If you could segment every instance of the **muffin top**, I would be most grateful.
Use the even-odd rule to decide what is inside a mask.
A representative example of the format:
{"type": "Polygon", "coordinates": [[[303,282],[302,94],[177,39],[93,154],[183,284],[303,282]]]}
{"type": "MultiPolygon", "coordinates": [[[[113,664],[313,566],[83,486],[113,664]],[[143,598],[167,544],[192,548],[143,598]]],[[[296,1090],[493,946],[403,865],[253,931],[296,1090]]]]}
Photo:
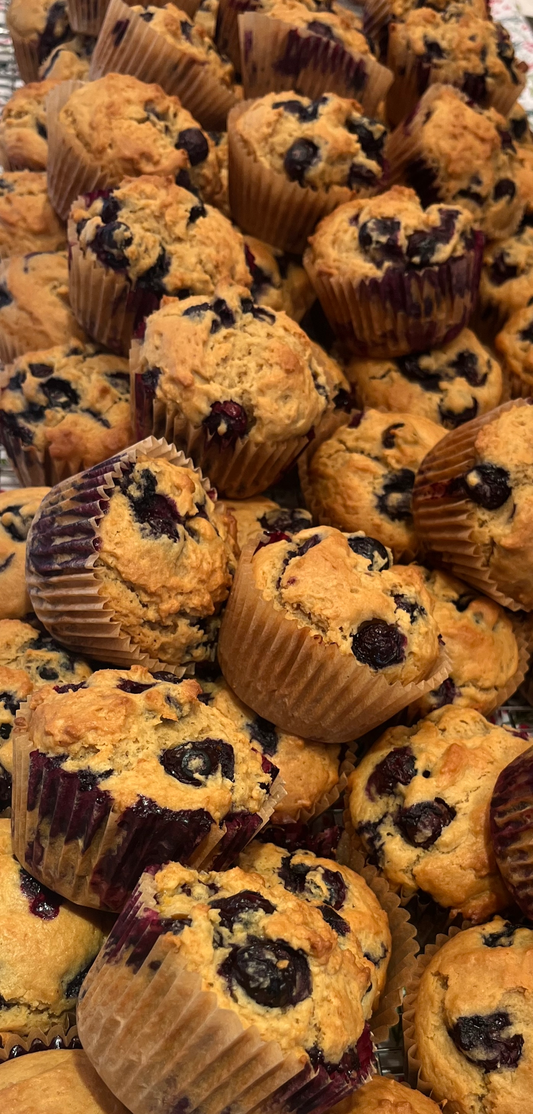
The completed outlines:
{"type": "Polygon", "coordinates": [[[66,0],[18,0],[14,0],[9,6],[6,20],[9,30],[15,33],[19,38],[36,41],[39,55],[39,62],[42,62],[54,46],[65,39],[73,35],[69,25],[66,0]]]}
{"type": "Polygon", "coordinates": [[[489,1114],[500,1110],[515,1114],[528,1108],[531,1091],[531,1031],[529,1022],[533,989],[533,932],[528,928],[515,926],[497,916],[489,923],[460,932],[439,949],[426,968],[421,980],[415,1006],[415,1032],[422,1072],[437,1094],[453,1101],[460,1114],[489,1114]]]}
{"type": "Polygon", "coordinates": [[[39,70],[39,79],[68,80],[87,80],[89,71],[91,57],[96,40],[93,36],[82,34],[76,34],[65,42],[54,47],[44,60],[39,70]]]}
{"type": "Polygon", "coordinates": [[[353,1093],[343,1106],[344,1114],[441,1114],[441,1108],[419,1091],[410,1089],[407,1084],[399,1083],[389,1076],[376,1075],[353,1093]]]}
{"type": "Polygon", "coordinates": [[[172,175],[179,185],[199,191],[204,200],[211,201],[221,188],[213,142],[181,104],[177,97],[167,95],[157,84],[145,84],[132,76],[112,73],[82,86],[73,92],[59,113],[59,119],[64,137],[73,151],[93,160],[108,178],[108,185],[118,185],[125,177],[145,174],[172,175]]]}
{"type": "Polygon", "coordinates": [[[55,213],[48,198],[46,173],[23,171],[4,172],[0,178],[0,257],[29,252],[54,252],[66,247],[66,228],[55,213]]]}
{"type": "Polygon", "coordinates": [[[362,530],[391,548],[397,560],[405,553],[415,554],[418,545],[413,523],[411,502],[416,473],[425,455],[444,435],[444,430],[434,422],[416,415],[369,409],[363,413],[356,412],[347,426],[342,426],[327,440],[322,443],[310,459],[307,469],[306,497],[315,518],[347,531],[362,530]]]}
{"type": "Polygon", "coordinates": [[[12,165],[16,169],[23,167],[35,171],[46,169],[48,153],[46,117],[46,96],[58,83],[54,80],[47,80],[24,85],[16,90],[4,106],[0,118],[0,158],[5,165],[12,165]]]}
{"type": "Polygon", "coordinates": [[[31,604],[27,593],[25,581],[25,562],[26,540],[32,520],[40,503],[49,490],[47,487],[19,488],[12,491],[0,492],[0,619],[19,619],[31,610],[31,604]]]}
{"type": "Polygon", "coordinates": [[[362,32],[360,19],[355,13],[339,5],[316,3],[307,3],[295,0],[264,0],[259,7],[260,14],[266,14],[272,18],[291,25],[291,27],[305,29],[342,47],[349,53],[367,55],[371,53],[369,42],[362,32]]]}
{"type": "Polygon", "coordinates": [[[402,410],[407,413],[421,416],[448,429],[454,429],[477,416],[487,412],[499,404],[502,393],[502,376],[500,366],[471,330],[463,329],[456,338],[439,348],[421,353],[412,353],[396,358],[370,359],[353,358],[346,366],[346,375],[355,386],[357,400],[362,407],[380,407],[392,411],[402,410]]]}
{"type": "Polygon", "coordinates": [[[299,322],[315,300],[316,295],[299,257],[294,256],[245,234],[244,238],[246,266],[251,277],[251,292],[254,303],[272,308],[277,311],[282,310],[295,321],[299,322]]]}
{"type": "Polygon", "coordinates": [[[312,263],[319,273],[330,275],[342,273],[343,278],[362,281],[379,278],[392,269],[421,271],[428,267],[435,267],[461,256],[472,248],[474,241],[470,214],[464,209],[434,204],[424,211],[414,190],[395,186],[387,192],[372,198],[355,200],[340,206],[321,221],[309,242],[311,246],[309,252],[312,263]]]}
{"type": "Polygon", "coordinates": [[[506,729],[492,725],[478,712],[448,705],[430,714],[412,727],[390,727],[369,751],[351,777],[349,806],[352,822],[369,855],[394,886],[401,887],[406,897],[418,889],[427,892],[442,906],[477,921],[508,905],[509,897],[498,871],[489,836],[489,807],[499,771],[530,746],[529,741],[506,729]]]}
{"type": "Polygon", "coordinates": [[[517,671],[519,662],[518,645],[511,620],[501,606],[488,598],[477,593],[466,584],[438,570],[424,570],[422,574],[433,604],[433,613],[450,661],[450,675],[439,688],[424,695],[416,706],[425,714],[445,704],[451,704],[463,708],[473,708],[486,715],[502,702],[499,695],[517,671]]]}
{"type": "Polygon", "coordinates": [[[255,304],[246,288],[222,284],[217,285],[214,298],[209,302],[198,296],[184,300],[164,299],[160,310],[148,317],[144,339],[139,348],[136,360],[138,373],[155,381],[155,397],[177,405],[187,421],[196,427],[201,426],[223,446],[230,446],[240,437],[256,442],[274,442],[307,434],[333,403],[333,393],[320,351],[300,328],[284,314],[255,304]]]}
{"type": "Polygon", "coordinates": [[[69,231],[70,243],[78,243],[83,255],[94,255],[105,268],[125,274],[133,286],[153,291],[159,297],[166,293],[183,298],[196,294],[212,294],[218,281],[225,279],[247,286],[250,282],[244,256],[244,243],[241,235],[217,209],[205,205],[192,192],[174,184],[173,178],[143,175],[137,178],[127,178],[116,188],[89,194],[72,204],[69,231]]]}
{"type": "Polygon", "coordinates": [[[307,188],[327,190],[333,186],[345,187],[355,193],[375,191],[379,186],[384,174],[383,150],[387,133],[384,125],[365,116],[357,101],[344,99],[334,94],[326,94],[315,101],[292,92],[288,94],[271,93],[250,103],[235,121],[235,130],[249,153],[264,166],[307,188]]]}
{"type": "Polygon", "coordinates": [[[393,566],[390,554],[382,543],[362,535],[348,535],[328,526],[301,531],[291,539],[276,541],[258,548],[251,561],[255,584],[265,599],[269,600],[290,619],[308,630],[311,638],[320,637],[324,644],[336,644],[342,654],[353,654],[357,661],[382,674],[389,683],[418,681],[432,670],[438,656],[437,625],[431,614],[430,600],[417,569],[410,566],[393,566]]]}
{"type": "MultiPolygon", "coordinates": [[[[401,21],[405,20],[409,12],[414,8],[418,8],[418,0],[391,0],[389,5],[391,18],[401,21]]],[[[470,10],[480,17],[487,18],[487,9],[485,0],[454,0],[454,6],[457,10],[464,9],[470,10]]],[[[431,0],[431,3],[426,2],[423,6],[428,9],[430,8],[437,12],[446,11],[449,4],[449,0],[431,0]]]]}
{"type": "Polygon", "coordinates": [[[234,70],[229,60],[219,55],[210,36],[205,29],[174,4],[168,3],[160,7],[151,5],[135,5],[131,8],[156,32],[164,38],[166,42],[189,57],[209,67],[212,76],[229,88],[234,84],[234,70]]]}
{"type": "Polygon", "coordinates": [[[129,381],[127,361],[118,356],[104,353],[94,344],[83,344],[74,340],[70,343],[27,353],[19,357],[0,374],[0,425],[7,433],[20,439],[23,445],[32,445],[40,452],[48,451],[57,464],[75,462],[78,470],[99,462],[130,444],[129,381]]]}
{"type": "Polygon", "coordinates": [[[413,120],[423,173],[417,172],[417,163],[411,168],[412,178],[425,205],[440,201],[460,205],[471,213],[476,225],[491,239],[505,238],[515,230],[524,214],[524,200],[516,184],[519,168],[517,153],[506,119],[493,109],[481,109],[459,91],[449,86],[431,86],[421,99],[413,120]]]}
{"type": "Polygon", "coordinates": [[[237,540],[240,548],[263,532],[293,534],[312,525],[312,515],[303,508],[286,508],[264,496],[258,496],[253,498],[232,501],[225,498],[219,505],[223,510],[233,516],[236,522],[237,532],[237,540]]]}
{"type": "Polygon", "coordinates": [[[533,205],[528,204],[518,229],[513,235],[503,240],[490,243],[485,247],[480,283],[480,300],[489,310],[495,305],[508,315],[525,307],[533,296],[533,205]]]}
{"type": "Polygon", "coordinates": [[[498,352],[501,357],[503,366],[519,378],[524,384],[529,395],[533,386],[533,302],[532,305],[517,310],[511,314],[496,338],[495,345],[498,352]]]}
{"type": "Polygon", "coordinates": [[[68,284],[68,260],[66,251],[56,252],[34,252],[24,255],[13,255],[0,264],[0,330],[5,340],[0,343],[17,354],[67,343],[71,338],[86,339],[70,308],[68,284]]]}
{"type": "Polygon", "coordinates": [[[0,620],[0,666],[24,670],[35,686],[50,682],[77,683],[90,676],[92,671],[88,663],[80,656],[74,655],[54,641],[51,636],[28,623],[15,620],[0,620]]]}
{"type": "Polygon", "coordinates": [[[74,1009],[83,978],[104,941],[102,923],[98,917],[68,903],[39,883],[22,868],[12,853],[10,819],[0,819],[0,942],[2,957],[0,976],[0,992],[2,1004],[0,1032],[26,1034],[35,1026],[45,1030],[55,1023],[64,1020],[67,1012],[74,1009]]]}
{"type": "Polygon", "coordinates": [[[339,948],[353,951],[359,965],[367,967],[369,984],[362,998],[363,1011],[366,1018],[370,1017],[384,985],[391,952],[391,937],[387,915],[380,905],[378,899],[362,877],[350,869],[327,858],[321,858],[306,850],[289,853],[273,844],[254,841],[239,856],[239,866],[247,872],[261,874],[267,885],[277,889],[280,883],[287,890],[318,909],[325,921],[337,933],[339,948]]]}
{"type": "Polygon", "coordinates": [[[128,1114],[125,1108],[108,1089],[92,1067],[85,1053],[81,1050],[48,1050],[8,1061],[0,1066],[0,1090],[3,1114],[19,1114],[24,1108],[38,1114],[63,1114],[67,1101],[69,1114],[128,1114]]]}

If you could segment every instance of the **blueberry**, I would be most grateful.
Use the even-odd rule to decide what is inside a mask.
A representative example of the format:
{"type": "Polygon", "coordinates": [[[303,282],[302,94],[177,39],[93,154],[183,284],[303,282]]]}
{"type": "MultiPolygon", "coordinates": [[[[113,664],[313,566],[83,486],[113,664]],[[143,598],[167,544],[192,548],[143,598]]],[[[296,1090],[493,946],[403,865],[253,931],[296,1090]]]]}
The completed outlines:
{"type": "MultiPolygon", "coordinates": [[[[11,806],[12,784],[12,775],[0,764],[0,810],[3,810],[11,806]]],[[[0,738],[9,738],[9,735],[0,735],[0,738]]],[[[4,724],[1,726],[11,728],[12,725],[4,724]]]]}
{"type": "Polygon", "coordinates": [[[53,920],[58,916],[60,907],[63,902],[63,898],[49,890],[24,870],[20,867],[20,889],[29,902],[29,909],[32,914],[42,920],[53,920]]]}
{"type": "Polygon", "coordinates": [[[124,38],[130,23],[129,19],[121,19],[116,21],[111,31],[112,36],[115,48],[118,48],[124,38]]]}
{"type": "Polygon", "coordinates": [[[473,594],[466,592],[458,596],[453,602],[455,607],[458,611],[462,613],[468,608],[475,598],[473,594]]]}
{"type": "Polygon", "coordinates": [[[252,278],[251,294],[254,299],[257,299],[265,289],[273,285],[273,276],[266,273],[257,263],[254,255],[247,244],[245,244],[245,259],[247,267],[252,278]]]}
{"type": "Polygon", "coordinates": [[[39,64],[42,64],[54,48],[70,38],[72,34],[68,19],[66,0],[56,0],[48,9],[45,26],[39,38],[38,45],[38,56],[39,64]]]}
{"type": "Polygon", "coordinates": [[[160,297],[164,294],[166,289],[163,280],[168,273],[170,268],[170,258],[162,247],[158,257],[153,265],[141,274],[139,276],[137,280],[137,286],[142,289],[147,289],[152,291],[160,297]]]}
{"type": "Polygon", "coordinates": [[[381,669],[398,664],[405,660],[405,647],[408,641],[396,625],[388,623],[380,619],[372,619],[362,622],[352,638],[352,651],[357,660],[373,669],[381,669]]]}
{"type": "Polygon", "coordinates": [[[431,705],[433,710],[453,703],[459,693],[451,677],[444,680],[438,687],[430,692],[431,705]]]}
{"type": "Polygon", "coordinates": [[[319,156],[319,148],[313,141],[305,138],[301,138],[294,141],[287,151],[284,157],[284,169],[290,181],[295,181],[302,185],[304,184],[304,178],[307,172],[310,168],[317,160],[319,156]]]}
{"type": "Polygon", "coordinates": [[[383,165],[383,149],[387,133],[385,128],[379,125],[376,134],[364,123],[362,118],[347,118],[345,126],[349,133],[357,136],[361,148],[363,152],[368,159],[376,162],[381,166],[383,165]]]}
{"type": "Polygon", "coordinates": [[[439,43],[435,40],[431,40],[426,36],[424,36],[424,47],[423,62],[429,62],[445,58],[445,53],[439,43]]]}
{"type": "Polygon", "coordinates": [[[62,685],[58,685],[54,686],[54,691],[61,694],[68,692],[77,691],[88,687],[85,681],[77,683],[67,683],[62,685]]]}
{"type": "Polygon", "coordinates": [[[156,488],[157,481],[155,475],[147,469],[143,469],[137,483],[132,487],[130,475],[125,475],[121,483],[121,488],[129,502],[135,518],[139,523],[147,527],[151,534],[157,537],[166,536],[174,540],[180,538],[179,525],[182,521],[174,502],[171,498],[157,493],[156,488]],[[136,492],[140,486],[141,493],[136,492]]]}
{"type": "Polygon", "coordinates": [[[207,138],[199,128],[188,128],[179,132],[175,145],[176,149],[184,149],[188,156],[191,167],[195,167],[207,159],[209,152],[209,146],[207,138]]]}
{"type": "Polygon", "coordinates": [[[203,421],[203,425],[211,436],[217,438],[223,445],[230,445],[240,438],[244,437],[248,431],[248,417],[244,408],[239,404],[231,400],[216,402],[211,405],[211,412],[203,421]]]}
{"type": "Polygon", "coordinates": [[[5,308],[13,302],[13,298],[3,283],[0,287],[0,309],[5,308]]]}
{"type": "Polygon", "coordinates": [[[512,494],[512,489],[509,481],[510,477],[506,469],[489,463],[482,463],[454,482],[454,489],[462,491],[467,498],[487,510],[495,510],[502,506],[512,494]]]}
{"type": "Polygon", "coordinates": [[[441,835],[444,828],[450,824],[456,815],[456,810],[442,799],[437,797],[432,801],[419,802],[407,808],[400,809],[395,821],[407,843],[412,846],[427,849],[431,847],[441,835]]]}
{"type": "Polygon", "coordinates": [[[40,388],[45,395],[49,406],[56,409],[69,409],[79,404],[79,395],[71,383],[64,379],[59,377],[52,376],[43,382],[40,388]]]}
{"type": "Polygon", "coordinates": [[[490,948],[501,947],[511,947],[513,943],[516,930],[516,926],[507,922],[501,930],[483,935],[482,940],[483,945],[490,948]]]}
{"type": "Polygon", "coordinates": [[[347,921],[343,918],[329,905],[321,905],[319,908],[325,922],[335,931],[338,936],[344,936],[348,935],[350,931],[350,927],[347,921]]]}
{"type": "Polygon", "coordinates": [[[372,800],[382,796],[393,794],[397,785],[408,785],[416,774],[416,764],[414,756],[409,746],[405,746],[393,750],[378,763],[368,779],[365,791],[367,796],[372,800]]]}
{"type": "Polygon", "coordinates": [[[408,599],[404,594],[394,594],[393,598],[395,602],[395,607],[406,612],[410,617],[411,624],[412,624],[419,618],[417,617],[427,615],[424,607],[408,599]]]}
{"type": "Polygon", "coordinates": [[[414,355],[409,354],[401,357],[397,357],[395,362],[402,374],[406,378],[411,382],[417,383],[421,388],[427,392],[436,392],[440,391],[441,372],[437,371],[429,371],[422,368],[419,361],[423,354],[414,355]]]}
{"type": "Polygon", "coordinates": [[[416,474],[411,469],[402,469],[397,472],[390,472],[383,483],[381,494],[377,496],[377,505],[381,513],[393,521],[410,521],[412,516],[412,493],[416,474]]]}
{"type": "Polygon", "coordinates": [[[247,724],[251,738],[259,744],[263,753],[270,755],[274,755],[277,750],[279,740],[276,728],[274,724],[260,716],[256,716],[253,721],[247,724]]]}
{"type": "Polygon", "coordinates": [[[314,879],[307,877],[312,873],[318,873],[328,892],[328,897],[326,903],[335,909],[340,909],[345,902],[347,892],[344,880],[340,872],[332,870],[315,863],[295,862],[293,858],[289,855],[284,857],[278,870],[278,874],[286,889],[293,893],[323,900],[321,888],[314,879]]]}
{"type": "Polygon", "coordinates": [[[146,683],[136,682],[128,678],[121,678],[117,686],[118,689],[130,694],[140,694],[154,687],[155,683],[146,683]]]}
{"type": "Polygon", "coordinates": [[[187,222],[187,226],[194,224],[200,219],[207,217],[207,210],[202,202],[199,202],[192,206],[190,210],[187,222]]]}
{"type": "MultiPolygon", "coordinates": [[[[21,507],[17,503],[3,508],[0,518],[1,527],[11,538],[14,542],[21,542],[26,540],[32,520],[30,516],[24,517],[21,514],[21,507]],[[10,515],[12,519],[10,523],[1,521],[6,515],[10,515]]],[[[7,693],[0,693],[0,703],[5,703],[4,697],[8,695],[7,693]]]]}
{"type": "Polygon", "coordinates": [[[90,963],[82,968],[70,981],[65,988],[64,995],[67,1000],[78,998],[82,984],[86,977],[93,963],[90,963]]]}
{"type": "Polygon", "coordinates": [[[514,1069],[520,1060],[525,1040],[522,1035],[503,1036],[504,1031],[512,1026],[508,1012],[499,1011],[489,1015],[475,1015],[459,1017],[456,1022],[449,1031],[449,1035],[458,1049],[472,1062],[487,1072],[502,1069],[514,1069]]]}
{"type": "Polygon", "coordinates": [[[280,532],[288,534],[293,534],[309,527],[312,523],[312,519],[310,513],[301,508],[280,508],[268,511],[259,519],[259,523],[264,531],[269,532],[280,532]]]}
{"type": "Polygon", "coordinates": [[[32,363],[27,366],[33,377],[38,378],[49,378],[53,373],[53,365],[42,363],[32,363]]]}
{"type": "Polygon", "coordinates": [[[113,270],[122,270],[128,267],[128,259],[124,250],[133,243],[133,236],[127,225],[119,221],[114,221],[98,228],[93,239],[91,247],[102,265],[113,270]]]}
{"type": "Polygon", "coordinates": [[[313,20],[307,24],[307,30],[321,37],[333,42],[339,42],[338,38],[334,33],[330,25],[329,25],[317,20],[313,20]]]}
{"type": "Polygon", "coordinates": [[[186,41],[191,42],[192,38],[193,25],[191,21],[187,20],[181,20],[180,25],[181,33],[186,41]]]}
{"type": "Polygon", "coordinates": [[[373,571],[379,571],[390,568],[390,560],[385,546],[378,540],[365,535],[360,535],[354,534],[348,536],[347,540],[349,546],[352,551],[368,560],[370,567],[373,571]]]}
{"type": "Polygon", "coordinates": [[[496,184],[493,193],[493,200],[499,200],[503,198],[508,198],[512,201],[516,193],[516,185],[510,178],[501,178],[496,184]]]}
{"type": "Polygon", "coordinates": [[[275,108],[281,108],[289,114],[297,116],[299,121],[303,123],[315,121],[319,114],[320,107],[327,101],[327,97],[323,97],[318,100],[311,101],[309,105],[303,104],[299,101],[295,100],[281,101],[275,102],[272,107],[275,108]]]}
{"type": "Polygon", "coordinates": [[[372,218],[362,223],[358,235],[359,246],[363,251],[367,251],[381,261],[397,261],[403,259],[403,252],[399,242],[400,222],[393,218],[372,218]]]}
{"type": "Polygon", "coordinates": [[[266,914],[274,914],[275,906],[259,893],[249,890],[244,890],[239,893],[209,903],[211,908],[218,911],[221,926],[229,931],[233,932],[235,921],[245,917],[247,913],[255,913],[260,911],[266,914]]]}
{"type": "Polygon", "coordinates": [[[356,162],[351,164],[348,172],[347,183],[349,189],[354,190],[360,187],[373,187],[377,181],[377,174],[368,167],[356,162]]]}
{"type": "Polygon", "coordinates": [[[232,328],[235,324],[235,315],[223,298],[218,298],[209,306],[218,319],[218,321],[213,321],[211,328],[212,333],[218,332],[220,328],[232,328]]]}
{"type": "Polygon", "coordinates": [[[470,72],[465,72],[462,84],[462,90],[469,99],[481,105],[487,104],[487,86],[485,74],[477,74],[470,72]]]}
{"type": "Polygon", "coordinates": [[[439,402],[439,414],[442,425],[448,429],[455,429],[467,422],[472,420],[477,416],[478,410],[478,402],[474,399],[470,407],[466,407],[460,411],[455,411],[446,407],[443,402],[439,402]]]}
{"type": "Polygon", "coordinates": [[[396,431],[404,427],[406,423],[398,422],[390,425],[384,430],[381,437],[381,441],[384,448],[394,448],[396,443],[396,431]]]}
{"type": "Polygon", "coordinates": [[[438,246],[438,242],[433,234],[427,232],[417,231],[409,235],[407,241],[407,257],[412,266],[423,267],[430,265],[433,259],[438,246]]]}
{"type": "Polygon", "coordinates": [[[487,373],[480,373],[478,359],[475,353],[467,349],[459,352],[450,365],[456,375],[465,378],[469,384],[474,387],[480,387],[485,385],[487,378],[487,373]]]}
{"type": "Polygon", "coordinates": [[[235,983],[255,1002],[261,1006],[274,1009],[285,1009],[293,1007],[310,996],[312,989],[312,981],[307,957],[303,951],[294,949],[283,941],[264,941],[252,936],[246,945],[232,949],[219,968],[219,972],[228,982],[232,989],[235,983]]]}
{"type": "Polygon", "coordinates": [[[163,751],[159,758],[160,763],[168,774],[185,784],[197,787],[203,786],[206,780],[220,770],[221,777],[234,781],[234,751],[231,745],[221,740],[207,738],[201,741],[189,742],[163,751]]]}
{"type": "Polygon", "coordinates": [[[489,276],[492,283],[498,287],[503,285],[504,283],[513,279],[518,276],[518,266],[515,264],[507,263],[507,253],[501,250],[494,258],[488,270],[489,276]]]}

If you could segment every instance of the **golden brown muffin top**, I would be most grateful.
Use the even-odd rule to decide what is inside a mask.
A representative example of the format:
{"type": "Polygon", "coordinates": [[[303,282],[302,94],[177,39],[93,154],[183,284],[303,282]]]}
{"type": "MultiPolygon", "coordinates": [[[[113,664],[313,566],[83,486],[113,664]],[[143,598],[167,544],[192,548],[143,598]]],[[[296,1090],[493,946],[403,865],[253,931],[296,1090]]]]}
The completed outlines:
{"type": "Polygon", "coordinates": [[[66,228],[55,213],[48,198],[46,172],[22,171],[3,172],[0,181],[0,257],[35,251],[57,251],[66,247],[66,228]]]}
{"type": "Polygon", "coordinates": [[[0,1093],[3,1114],[21,1114],[24,1109],[36,1114],[63,1114],[67,1108],[70,1114],[128,1114],[125,1108],[108,1089],[93,1068],[84,1052],[80,1050],[49,1050],[5,1062],[0,1067],[0,1093]]]}

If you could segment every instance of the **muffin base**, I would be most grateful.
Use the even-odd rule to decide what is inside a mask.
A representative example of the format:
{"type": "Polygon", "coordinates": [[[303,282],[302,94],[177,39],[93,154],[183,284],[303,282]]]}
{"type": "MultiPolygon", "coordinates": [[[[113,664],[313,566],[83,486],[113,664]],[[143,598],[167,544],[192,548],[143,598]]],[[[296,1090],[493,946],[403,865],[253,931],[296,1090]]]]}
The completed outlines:
{"type": "Polygon", "coordinates": [[[272,825],[279,826],[298,824],[307,824],[334,806],[343,796],[348,784],[349,777],[353,773],[356,763],[356,758],[354,753],[348,748],[339,769],[339,778],[335,786],[320,797],[310,809],[301,808],[297,812],[289,814],[283,814],[283,800],[270,821],[272,825]]]}

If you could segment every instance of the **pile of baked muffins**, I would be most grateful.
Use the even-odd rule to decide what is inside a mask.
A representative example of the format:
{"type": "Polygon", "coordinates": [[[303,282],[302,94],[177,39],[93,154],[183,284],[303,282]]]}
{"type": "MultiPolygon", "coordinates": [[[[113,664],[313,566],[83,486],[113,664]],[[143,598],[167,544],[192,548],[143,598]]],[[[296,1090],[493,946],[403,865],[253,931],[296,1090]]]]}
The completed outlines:
{"type": "Polygon", "coordinates": [[[22,487],[0,494],[0,1111],[11,1114],[326,1114],[523,1114],[533,1089],[533,751],[528,733],[500,726],[496,710],[520,688],[527,699],[533,616],[533,138],[518,100],[526,78],[507,35],[480,0],[369,0],[360,12],[331,0],[199,0],[143,6],[116,0],[12,0],[8,20],[22,82],[0,116],[0,438],[22,487]],[[402,1014],[405,1081],[379,1076],[376,1046],[391,1036],[402,1014]]]}

